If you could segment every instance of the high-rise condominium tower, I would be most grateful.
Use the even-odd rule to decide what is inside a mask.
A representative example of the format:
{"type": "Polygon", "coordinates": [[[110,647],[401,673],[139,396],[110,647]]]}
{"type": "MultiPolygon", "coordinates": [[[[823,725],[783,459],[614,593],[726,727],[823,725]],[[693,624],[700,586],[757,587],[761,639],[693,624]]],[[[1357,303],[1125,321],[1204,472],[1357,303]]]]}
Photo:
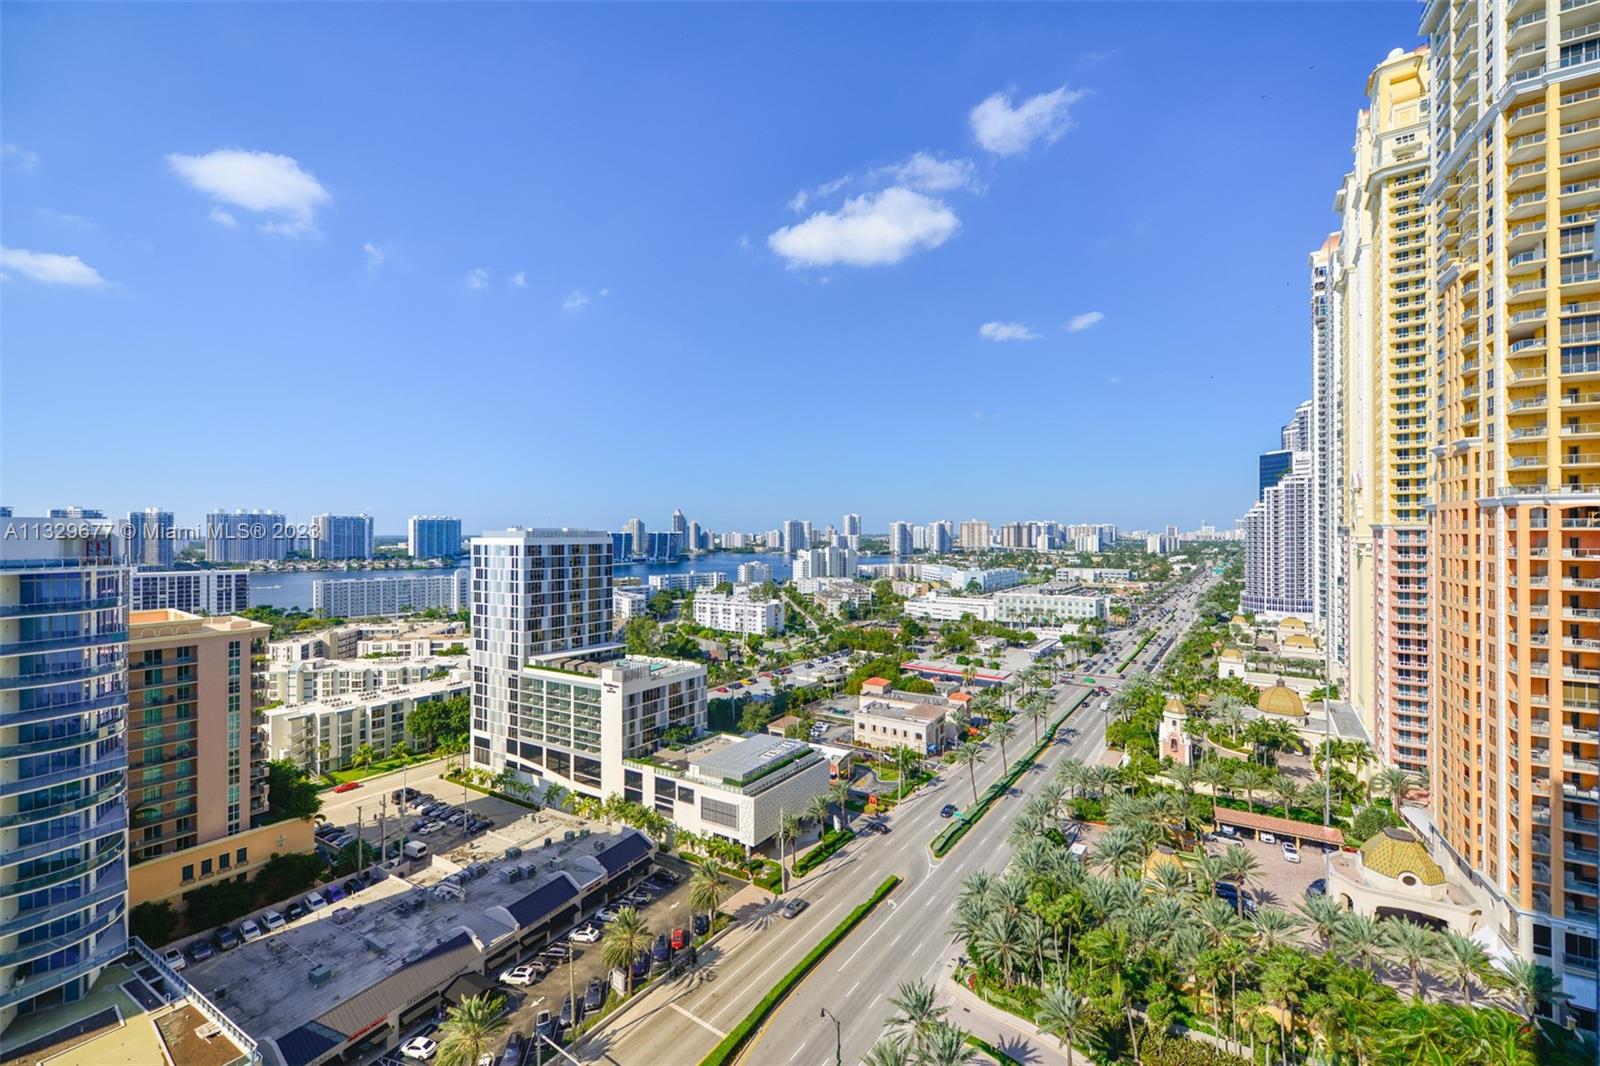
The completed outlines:
{"type": "Polygon", "coordinates": [[[120,524],[109,519],[0,518],[0,718],[0,1032],[17,1016],[81,998],[102,969],[126,953],[127,865],[127,577],[120,524]]]}
{"type": "Polygon", "coordinates": [[[461,519],[452,517],[433,515],[413,515],[408,519],[407,534],[408,554],[417,559],[449,558],[461,555],[461,519]]]}
{"type": "Polygon", "coordinates": [[[911,523],[901,521],[891,522],[889,533],[889,540],[890,554],[897,559],[909,558],[914,552],[911,523]]]}
{"type": "Polygon", "coordinates": [[[127,536],[127,560],[131,566],[145,565],[170,567],[175,561],[175,524],[172,512],[153,508],[148,508],[142,511],[131,512],[128,517],[127,536]]]}
{"type": "Polygon", "coordinates": [[[1245,579],[1240,602],[1242,609],[1264,615],[1308,617],[1312,612],[1314,577],[1314,481],[1311,442],[1312,403],[1308,400],[1297,408],[1294,418],[1282,428],[1280,449],[1291,458],[1288,468],[1263,490],[1244,518],[1246,544],[1245,579]]]}
{"type": "Polygon", "coordinates": [[[1318,506],[1328,507],[1335,472],[1340,493],[1331,502],[1342,533],[1338,552],[1329,554],[1327,515],[1318,515],[1319,583],[1326,567],[1337,567],[1335,586],[1348,597],[1333,644],[1342,650],[1344,688],[1384,762],[1421,775],[1428,770],[1429,596],[1427,481],[1433,432],[1428,401],[1432,377],[1427,222],[1422,195],[1429,174],[1428,51],[1395,49],[1372,71],[1367,84],[1368,106],[1358,115],[1353,170],[1344,177],[1334,201],[1342,222],[1331,264],[1336,362],[1332,375],[1314,363],[1319,393],[1330,376],[1339,386],[1334,446],[1318,456],[1318,506]]]}
{"type": "Polygon", "coordinates": [[[1436,425],[1431,551],[1433,643],[1432,818],[1448,850],[1495,898],[1494,926],[1521,955],[1549,966],[1567,983],[1577,1023],[1593,1030],[1600,913],[1600,640],[1600,267],[1594,245],[1600,193],[1600,7],[1575,0],[1434,0],[1424,8],[1422,29],[1430,38],[1432,172],[1424,197],[1432,227],[1430,295],[1438,377],[1430,414],[1436,425]]]}
{"type": "Polygon", "coordinates": [[[853,513],[843,515],[841,533],[846,536],[860,536],[862,531],[861,515],[853,513]]]}

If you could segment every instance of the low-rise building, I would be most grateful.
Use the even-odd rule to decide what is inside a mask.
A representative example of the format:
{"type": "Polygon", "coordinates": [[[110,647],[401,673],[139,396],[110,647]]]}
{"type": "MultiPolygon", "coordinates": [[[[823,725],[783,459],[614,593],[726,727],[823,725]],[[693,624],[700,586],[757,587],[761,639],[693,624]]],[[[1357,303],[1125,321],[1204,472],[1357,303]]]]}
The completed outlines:
{"type": "Polygon", "coordinates": [[[450,572],[416,575],[374,576],[352,579],[321,579],[313,581],[313,611],[326,617],[365,617],[395,615],[437,609],[454,613],[470,609],[470,572],[465,567],[450,572]]]}
{"type": "MultiPolygon", "coordinates": [[[[357,657],[377,656],[410,659],[465,656],[470,652],[470,637],[465,633],[448,633],[442,634],[405,635],[365,638],[357,642],[357,657]]],[[[466,659],[460,660],[464,666],[466,659]]]]}
{"type": "Polygon", "coordinates": [[[982,669],[969,665],[965,666],[952,662],[941,662],[918,660],[912,660],[902,664],[901,669],[936,683],[967,684],[977,687],[991,687],[1005,684],[1011,679],[1013,671],[982,669]]]}
{"type": "Polygon", "coordinates": [[[863,694],[852,717],[855,746],[887,751],[907,746],[925,754],[933,754],[943,750],[947,741],[953,738],[953,730],[948,720],[951,705],[945,697],[894,691],[886,687],[872,686],[870,681],[863,685],[863,694]],[[870,685],[874,694],[867,694],[870,685]]]}
{"type": "Polygon", "coordinates": [[[753,562],[740,564],[737,569],[737,581],[742,584],[762,584],[773,581],[773,570],[770,564],[753,562]]]}
{"type": "Polygon", "coordinates": [[[249,571],[240,569],[202,569],[184,570],[138,569],[130,576],[131,610],[152,610],[173,609],[199,615],[216,615],[235,614],[249,607],[249,571]]]}
{"type": "Polygon", "coordinates": [[[1110,597],[1103,595],[1084,592],[1078,589],[1065,589],[1048,586],[1030,586],[1002,591],[994,594],[995,620],[1006,623],[1052,625],[1075,621],[1107,618],[1110,607],[1110,597]]]}
{"type": "Polygon", "coordinates": [[[761,635],[781,632],[785,624],[785,607],[777,598],[764,600],[753,598],[745,587],[738,587],[732,593],[697,592],[693,605],[693,617],[695,624],[724,632],[761,635]]]}
{"type": "Polygon", "coordinates": [[[952,589],[985,593],[1013,587],[1020,584],[1025,576],[1022,571],[1008,567],[989,568],[963,567],[946,564],[925,563],[918,565],[918,576],[921,581],[942,583],[952,589]]]}
{"type": "Polygon", "coordinates": [[[1117,584],[1135,581],[1135,573],[1130,569],[1123,569],[1096,567],[1060,567],[1054,571],[1056,579],[1061,581],[1091,584],[1117,584]]]}
{"type": "Polygon", "coordinates": [[[364,634],[364,629],[356,624],[331,627],[312,633],[269,643],[269,656],[273,662],[295,662],[321,658],[350,658],[358,655],[358,645],[364,634]]]}
{"type": "Polygon", "coordinates": [[[992,597],[970,596],[955,596],[943,593],[935,592],[905,602],[903,609],[908,616],[936,621],[957,621],[966,616],[982,621],[994,621],[996,613],[996,602],[992,597]]]}
{"type": "Polygon", "coordinates": [[[363,658],[340,660],[318,659],[294,663],[273,663],[266,669],[266,693],[269,701],[285,705],[328,701],[414,685],[430,680],[452,677],[461,680],[467,679],[470,665],[466,656],[431,656],[415,658],[363,658]]]}
{"type": "Polygon", "coordinates": [[[648,576],[648,588],[652,591],[694,591],[702,589],[712,589],[726,581],[725,575],[717,572],[702,572],[691,571],[683,573],[653,574],[648,576]]]}
{"type": "Polygon", "coordinates": [[[649,591],[643,586],[617,586],[613,587],[613,622],[619,627],[630,618],[641,616],[647,613],[649,591]]]}
{"type": "Polygon", "coordinates": [[[370,743],[380,759],[410,747],[405,723],[417,706],[432,701],[442,701],[468,694],[471,682],[457,676],[368,692],[355,692],[345,697],[283,706],[267,711],[268,748],[273,759],[285,758],[314,771],[347,768],[358,748],[370,743]]]}

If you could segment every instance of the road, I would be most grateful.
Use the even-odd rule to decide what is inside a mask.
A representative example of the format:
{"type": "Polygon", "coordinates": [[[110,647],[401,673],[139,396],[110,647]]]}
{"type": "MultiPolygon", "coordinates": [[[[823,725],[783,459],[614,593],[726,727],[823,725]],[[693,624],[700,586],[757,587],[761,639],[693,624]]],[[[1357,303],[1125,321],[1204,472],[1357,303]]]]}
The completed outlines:
{"type": "MultiPolygon", "coordinates": [[[[960,880],[977,869],[1002,870],[1009,858],[1006,837],[1015,814],[1069,756],[1091,761],[1104,751],[1105,719],[1090,700],[1064,724],[1060,739],[1045,750],[1038,768],[1025,775],[1011,795],[998,802],[942,860],[933,860],[927,844],[945,823],[937,814],[944,803],[969,806],[973,793],[967,773],[950,768],[888,816],[889,836],[864,836],[790,890],[811,904],[797,919],[785,920],[770,906],[735,915],[739,923],[703,955],[701,971],[679,982],[649,990],[617,1021],[597,1031],[577,1052],[579,1060],[629,1066],[697,1063],[811,947],[890,874],[899,874],[904,882],[809,974],[743,1053],[746,1063],[824,1065],[834,1060],[834,1027],[818,1017],[824,1006],[840,1019],[844,1062],[857,1062],[882,1031],[889,1011],[885,999],[902,980],[935,980],[956,954],[947,930],[960,880]]],[[[1173,595],[1174,618],[1161,626],[1181,633],[1191,616],[1193,598],[1208,579],[1183,584],[1173,595]]],[[[990,756],[977,773],[979,793],[1003,772],[998,748],[989,744],[990,756]]],[[[1026,1062],[1056,1061],[1060,1052],[1042,1041],[1031,1053],[1014,1055],[1026,1062]]],[[[1113,652],[1125,658],[1139,638],[1135,631],[1112,636],[1113,652]]],[[[1067,706],[1089,689],[1069,684],[1055,693],[1056,708],[1067,706]]],[[[1025,723],[1010,746],[1013,754],[1026,748],[1031,737],[1025,723]]]]}

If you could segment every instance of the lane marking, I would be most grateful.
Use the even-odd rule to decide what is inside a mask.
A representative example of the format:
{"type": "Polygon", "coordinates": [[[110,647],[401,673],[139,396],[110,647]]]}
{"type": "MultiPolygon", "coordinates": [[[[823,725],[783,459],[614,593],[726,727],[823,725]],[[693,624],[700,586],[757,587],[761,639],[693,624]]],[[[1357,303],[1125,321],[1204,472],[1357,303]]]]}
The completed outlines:
{"type": "Polygon", "coordinates": [[[850,997],[860,985],[861,981],[859,980],[851,986],[846,995],[846,1000],[850,997]]]}
{"type": "Polygon", "coordinates": [[[677,1003],[673,1002],[669,1004],[674,1011],[717,1036],[719,1040],[725,1039],[727,1034],[700,1018],[677,1003]]]}

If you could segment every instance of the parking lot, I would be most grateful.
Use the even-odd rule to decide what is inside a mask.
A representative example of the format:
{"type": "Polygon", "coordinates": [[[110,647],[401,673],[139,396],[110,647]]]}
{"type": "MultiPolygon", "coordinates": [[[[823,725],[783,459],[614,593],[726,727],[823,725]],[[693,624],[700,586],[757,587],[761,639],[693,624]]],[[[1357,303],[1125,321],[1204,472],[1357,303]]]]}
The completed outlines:
{"type": "Polygon", "coordinates": [[[462,825],[448,823],[424,832],[411,830],[421,815],[415,806],[397,806],[391,794],[402,787],[415,788],[479,821],[498,826],[527,813],[527,809],[504,800],[482,794],[444,779],[444,760],[440,760],[362,781],[360,787],[343,793],[324,792],[322,813],[328,826],[354,835],[359,821],[361,837],[376,847],[381,839],[391,844],[406,837],[426,842],[430,851],[447,851],[477,836],[462,825]]]}
{"type": "MultiPolygon", "coordinates": [[[[532,1040],[541,1012],[548,1011],[552,1021],[560,1018],[566,996],[583,1002],[592,980],[599,980],[607,1006],[616,996],[609,984],[610,969],[601,958],[601,943],[575,941],[570,936],[560,939],[557,950],[571,952],[567,961],[546,950],[532,950],[501,966],[489,976],[509,1003],[509,1024],[496,1049],[495,1066],[501,1066],[500,1055],[515,1034],[523,1036],[527,1050],[522,1061],[533,1063],[532,1040]],[[535,963],[536,971],[530,985],[516,986],[498,980],[517,965],[535,963]]],[[[675,858],[657,857],[656,870],[666,869],[680,879],[661,893],[647,886],[651,901],[637,908],[652,933],[670,936],[675,929],[691,930],[695,927],[688,902],[689,867],[675,858]]],[[[384,1066],[404,1066],[411,1062],[396,1049],[366,1060],[384,1066]]],[[[432,1035],[436,1040],[439,1018],[404,1033],[401,1045],[417,1035],[432,1035]]],[[[577,926],[596,925],[603,933],[604,923],[595,921],[595,915],[587,915],[577,926]]],[[[725,889],[730,895],[738,884],[730,881],[725,889]]],[[[546,1063],[557,1057],[546,1048],[546,1063]]],[[[663,972],[652,966],[652,974],[663,972]]]]}

